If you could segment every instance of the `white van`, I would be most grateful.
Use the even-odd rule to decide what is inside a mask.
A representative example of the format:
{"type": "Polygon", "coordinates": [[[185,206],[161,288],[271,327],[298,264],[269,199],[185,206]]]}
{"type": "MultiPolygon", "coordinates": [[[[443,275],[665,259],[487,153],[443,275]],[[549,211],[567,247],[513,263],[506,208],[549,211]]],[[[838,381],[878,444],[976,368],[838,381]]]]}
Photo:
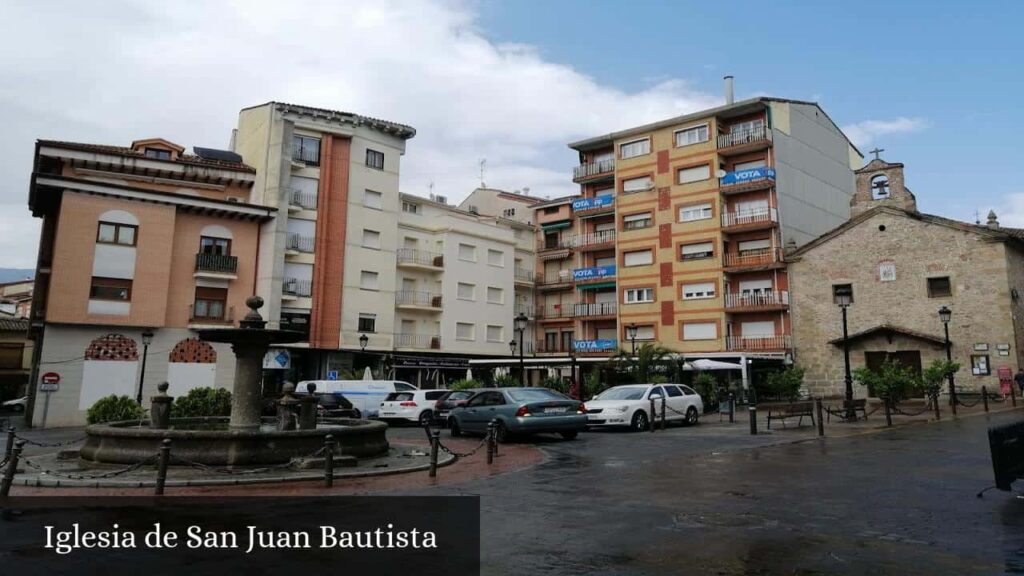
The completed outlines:
{"type": "Polygon", "coordinates": [[[395,392],[406,392],[419,390],[414,386],[404,381],[380,380],[309,380],[299,382],[296,387],[296,392],[303,394],[307,393],[307,384],[311,383],[316,384],[316,393],[337,393],[342,395],[350,401],[362,418],[377,417],[380,405],[389,394],[395,392]]]}

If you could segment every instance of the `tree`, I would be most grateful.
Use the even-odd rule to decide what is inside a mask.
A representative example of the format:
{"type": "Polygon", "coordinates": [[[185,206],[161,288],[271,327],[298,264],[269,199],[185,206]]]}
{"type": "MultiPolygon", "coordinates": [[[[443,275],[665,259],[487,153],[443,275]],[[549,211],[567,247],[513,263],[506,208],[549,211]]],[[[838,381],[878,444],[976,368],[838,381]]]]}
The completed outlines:
{"type": "Polygon", "coordinates": [[[621,349],[614,357],[619,363],[626,363],[628,373],[632,375],[637,383],[651,383],[656,373],[665,367],[667,358],[671,352],[662,346],[646,343],[637,350],[635,357],[627,351],[621,349]]]}
{"type": "Polygon", "coordinates": [[[947,381],[949,377],[955,374],[960,368],[960,364],[943,359],[935,359],[931,364],[922,371],[920,386],[921,391],[928,396],[937,396],[942,387],[943,383],[947,381]]]}
{"type": "Polygon", "coordinates": [[[706,408],[710,408],[718,404],[718,383],[715,377],[710,372],[699,372],[694,376],[693,383],[693,387],[702,398],[706,408]]]}
{"type": "Polygon", "coordinates": [[[891,404],[899,401],[905,398],[913,391],[920,388],[920,382],[909,367],[905,367],[897,361],[886,359],[878,370],[874,371],[864,367],[855,369],[853,375],[858,383],[865,386],[878,397],[891,404]]]}
{"type": "Polygon", "coordinates": [[[804,371],[802,368],[790,367],[785,370],[768,375],[766,383],[768,394],[774,397],[785,400],[793,401],[800,397],[800,390],[803,385],[804,371]]]}

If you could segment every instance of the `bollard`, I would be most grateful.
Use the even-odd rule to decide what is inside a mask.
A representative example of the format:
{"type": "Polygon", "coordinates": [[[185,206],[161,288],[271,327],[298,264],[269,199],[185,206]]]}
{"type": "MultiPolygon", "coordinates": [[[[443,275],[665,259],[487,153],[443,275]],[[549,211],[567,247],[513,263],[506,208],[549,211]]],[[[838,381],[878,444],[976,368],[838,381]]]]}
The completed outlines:
{"type": "Polygon", "coordinates": [[[987,388],[983,385],[981,389],[982,395],[984,412],[989,413],[989,404],[987,392],[987,388]]]}
{"type": "Polygon", "coordinates": [[[334,473],[334,457],[335,441],[332,434],[327,434],[324,439],[325,450],[324,455],[324,482],[326,488],[331,488],[333,485],[334,473]]]}
{"type": "Polygon", "coordinates": [[[656,418],[655,406],[655,402],[653,398],[649,398],[650,405],[650,409],[649,430],[652,434],[655,430],[656,418]]]}
{"type": "Polygon", "coordinates": [[[730,392],[729,397],[729,423],[734,423],[735,403],[735,394],[730,392]]]}
{"type": "Polygon", "coordinates": [[[423,429],[426,435],[428,442],[430,442],[432,437],[431,427],[429,422],[425,422],[423,426],[423,429]]]}
{"type": "Polygon", "coordinates": [[[817,429],[819,438],[824,436],[824,425],[823,410],[822,399],[819,397],[815,399],[815,406],[817,421],[817,429]]]}
{"type": "Polygon", "coordinates": [[[9,426],[4,457],[5,459],[9,458],[13,450],[16,437],[16,432],[14,426],[9,426]]]}
{"type": "Polygon", "coordinates": [[[890,407],[890,401],[888,398],[884,398],[883,401],[886,420],[886,426],[891,428],[892,424],[892,419],[890,407]]]}
{"type": "Polygon", "coordinates": [[[497,418],[493,418],[491,422],[495,427],[495,432],[494,436],[493,447],[494,455],[497,456],[499,452],[499,445],[496,434],[497,429],[499,422],[497,418]]]}
{"type": "Polygon", "coordinates": [[[757,410],[756,405],[752,400],[748,407],[750,423],[750,435],[758,435],[757,426],[757,410]]]}
{"type": "Polygon", "coordinates": [[[957,411],[958,397],[956,396],[955,391],[951,394],[950,399],[950,403],[951,411],[954,417],[958,416],[957,415],[957,411]]]}
{"type": "Polygon", "coordinates": [[[939,393],[936,391],[932,397],[934,410],[934,413],[936,420],[940,420],[941,416],[939,404],[939,393]]]}
{"type": "Polygon", "coordinates": [[[434,478],[437,474],[438,453],[440,440],[440,430],[431,431],[431,447],[430,460],[429,477],[434,478]]]}
{"type": "Polygon", "coordinates": [[[16,474],[18,462],[25,443],[24,439],[16,442],[16,443],[10,455],[6,468],[0,481],[0,497],[8,497],[14,476],[16,474]]]}
{"type": "Polygon", "coordinates": [[[495,432],[495,423],[493,419],[487,426],[487,464],[492,464],[494,456],[495,432]]]}
{"type": "Polygon", "coordinates": [[[1010,387],[1011,389],[1011,398],[1012,406],[1015,407],[1017,406],[1016,393],[1016,387],[1014,382],[1010,387]]]}
{"type": "Polygon", "coordinates": [[[162,440],[158,455],[158,464],[155,491],[155,495],[159,496],[164,494],[166,480],[170,454],[171,441],[168,437],[162,440]]]}
{"type": "Polygon", "coordinates": [[[662,395],[661,400],[661,429],[663,430],[667,429],[666,412],[666,399],[665,395],[662,395]]]}

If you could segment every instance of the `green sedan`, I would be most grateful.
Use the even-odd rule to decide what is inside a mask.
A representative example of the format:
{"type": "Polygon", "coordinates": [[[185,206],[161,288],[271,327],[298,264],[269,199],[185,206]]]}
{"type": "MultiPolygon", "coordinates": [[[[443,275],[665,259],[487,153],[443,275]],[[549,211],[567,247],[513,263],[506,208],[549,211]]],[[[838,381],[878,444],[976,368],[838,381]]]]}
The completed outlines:
{"type": "Polygon", "coordinates": [[[586,409],[583,403],[546,388],[510,388],[489,389],[478,392],[463,405],[452,410],[448,422],[452,437],[457,437],[465,433],[486,433],[488,422],[496,421],[496,435],[499,442],[503,442],[511,435],[529,435],[539,433],[559,433],[564,439],[574,439],[587,425],[586,409]]]}

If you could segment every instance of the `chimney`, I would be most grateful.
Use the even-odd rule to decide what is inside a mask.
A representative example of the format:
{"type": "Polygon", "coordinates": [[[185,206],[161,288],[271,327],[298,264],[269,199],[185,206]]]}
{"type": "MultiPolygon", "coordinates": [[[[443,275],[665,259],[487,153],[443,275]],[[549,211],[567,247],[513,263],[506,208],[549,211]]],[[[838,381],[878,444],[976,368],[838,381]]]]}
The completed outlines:
{"type": "Polygon", "coordinates": [[[991,229],[998,229],[1000,226],[998,221],[997,216],[993,209],[989,211],[987,218],[987,227],[991,229]]]}
{"type": "Polygon", "coordinates": [[[724,77],[725,97],[726,105],[732,105],[734,102],[733,79],[733,75],[729,75],[724,77]]]}

